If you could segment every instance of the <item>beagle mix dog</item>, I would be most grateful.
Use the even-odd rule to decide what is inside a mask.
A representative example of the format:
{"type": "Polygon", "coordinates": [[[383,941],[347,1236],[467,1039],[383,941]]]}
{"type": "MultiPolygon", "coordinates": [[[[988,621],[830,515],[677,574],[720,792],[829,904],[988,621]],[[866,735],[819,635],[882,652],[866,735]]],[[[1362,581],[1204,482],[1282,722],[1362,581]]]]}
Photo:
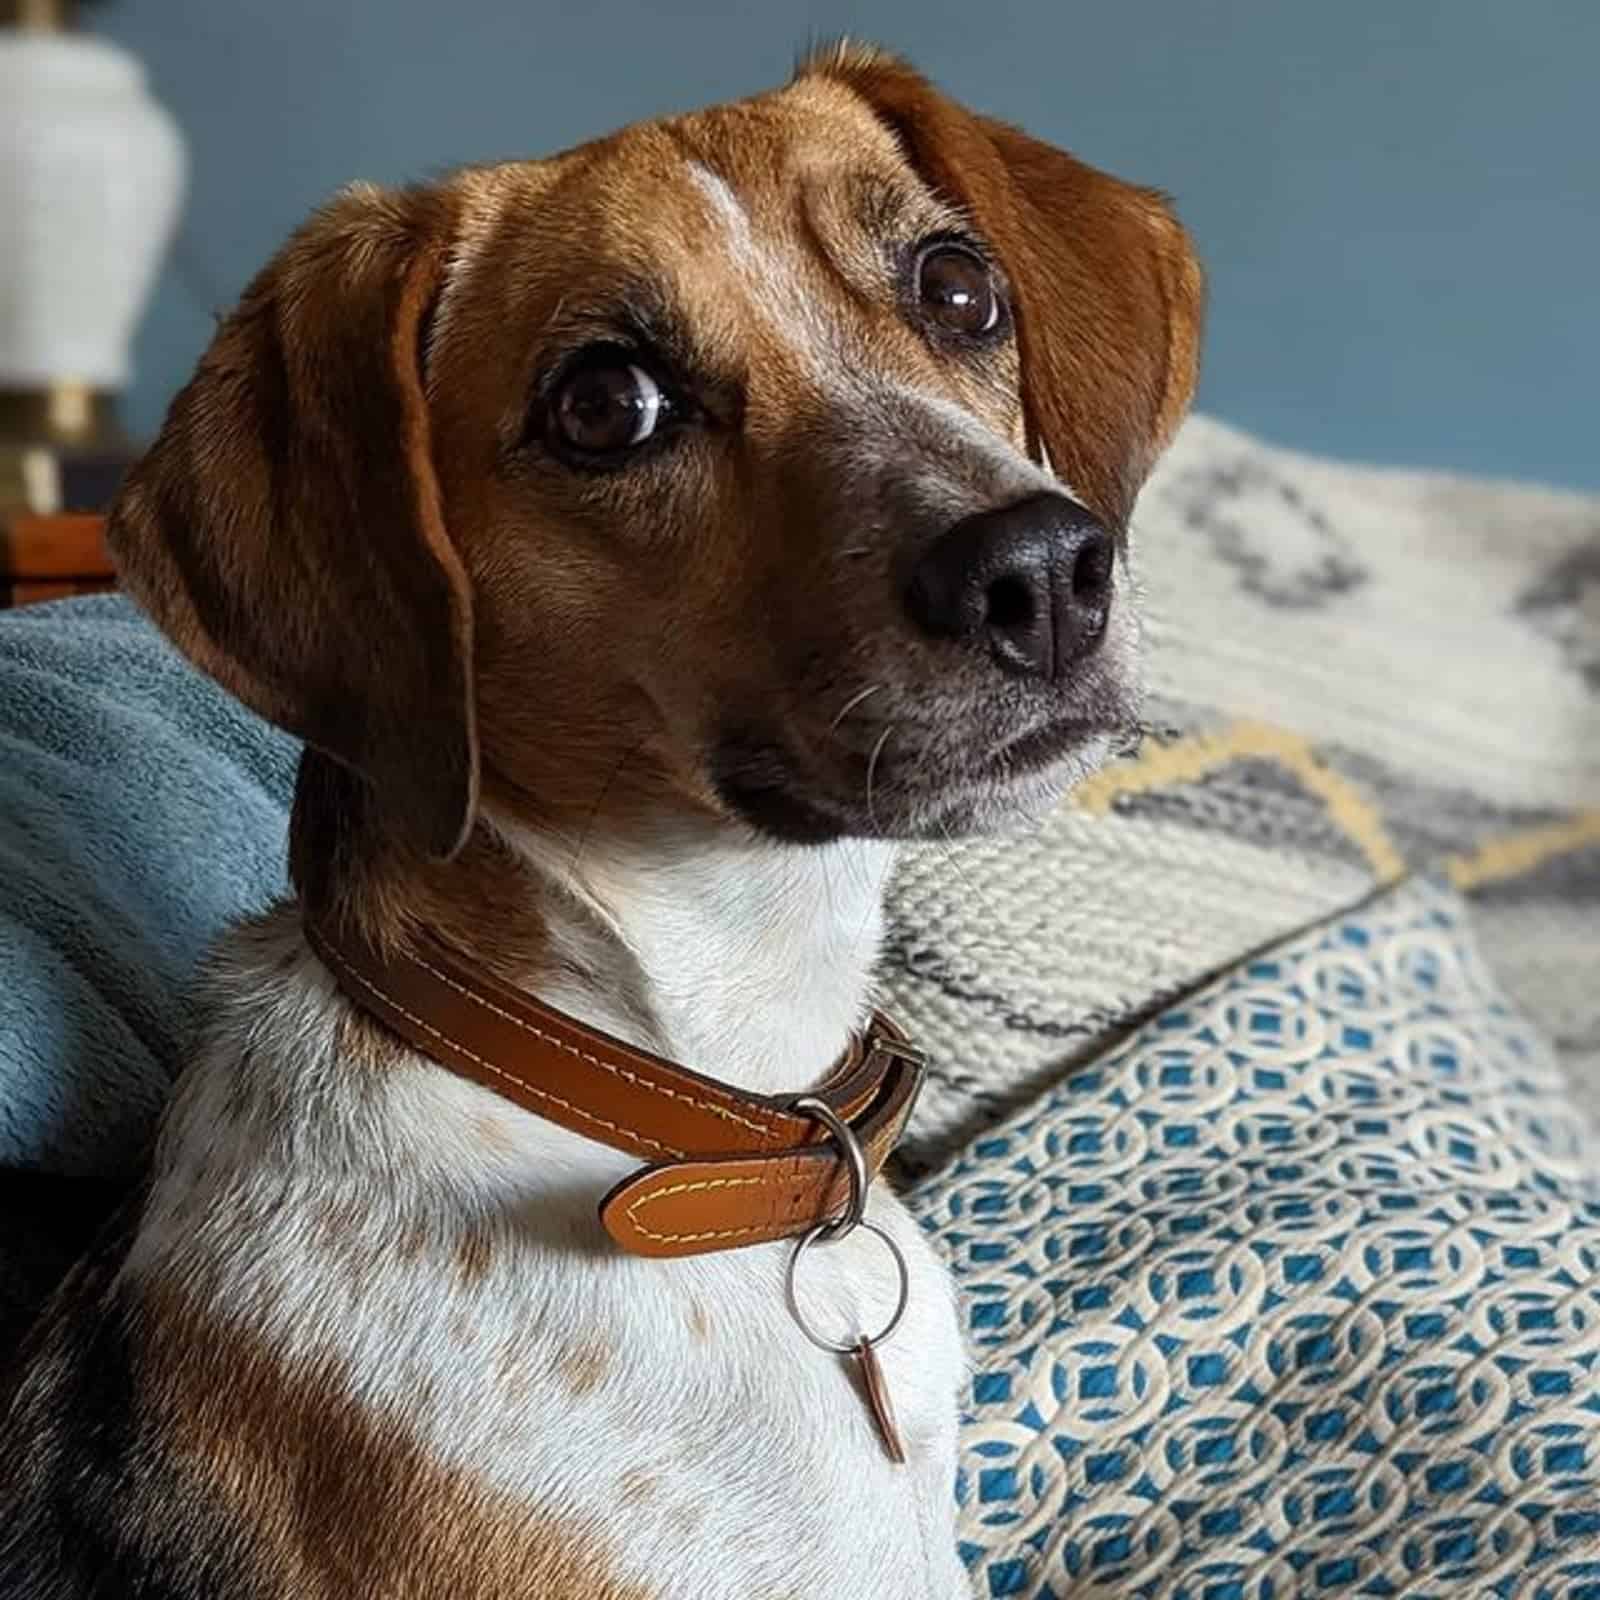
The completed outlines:
{"type": "Polygon", "coordinates": [[[247,704],[306,741],[290,831],[295,900],[232,932],[209,966],[201,1027],[138,1200],[67,1279],[28,1341],[10,1391],[0,1454],[0,1594],[27,1598],[547,1600],[951,1600],[968,1592],[952,1529],[962,1348],[947,1274],[894,1196],[870,1179],[908,1106],[903,1091],[861,1174],[853,1115],[911,1052],[863,1029],[893,841],[978,830],[1045,810],[1135,723],[1137,626],[1126,548],[1135,493],[1183,414],[1194,383],[1202,286],[1188,241],[1163,200],[948,100],[896,59],[848,45],[809,60],[779,92],[626,131],[546,160],[472,169],[415,189],[351,188],[297,232],[229,316],[114,509],[111,538],[129,588],[186,654],[247,704]],[[629,1241],[595,1207],[637,1179],[641,1148],[695,1154],[643,1111],[630,1132],[527,1068],[520,1100],[451,1069],[437,1010],[367,1004],[351,949],[385,972],[427,970],[488,1013],[567,1049],[574,1096],[607,1079],[763,1129],[768,1116],[809,1128],[785,1166],[708,1147],[682,1217],[757,1220],[629,1241]],[[802,1326],[848,1345],[889,1321],[904,1298],[900,1325],[859,1363],[815,1349],[802,1326]],[[785,1215],[740,1211],[733,1190],[746,1181],[785,1215]]]}

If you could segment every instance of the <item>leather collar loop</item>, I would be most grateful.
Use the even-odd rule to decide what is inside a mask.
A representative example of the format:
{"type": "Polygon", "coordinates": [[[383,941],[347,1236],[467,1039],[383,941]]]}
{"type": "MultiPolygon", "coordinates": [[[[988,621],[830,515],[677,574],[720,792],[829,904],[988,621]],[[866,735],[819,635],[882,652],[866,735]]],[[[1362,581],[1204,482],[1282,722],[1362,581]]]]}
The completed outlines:
{"type": "Polygon", "coordinates": [[[876,1177],[904,1130],[922,1082],[924,1060],[890,1018],[876,1013],[820,1087],[792,1096],[753,1095],[639,1049],[539,1002],[425,936],[412,950],[385,950],[307,917],[307,940],[348,998],[431,1059],[549,1121],[648,1162],[614,1187],[600,1203],[600,1218],[616,1243],[639,1255],[680,1256],[792,1237],[839,1216],[851,1201],[851,1171],[825,1121],[795,1104],[808,1098],[820,1099],[855,1137],[871,1179],[876,1177]]]}

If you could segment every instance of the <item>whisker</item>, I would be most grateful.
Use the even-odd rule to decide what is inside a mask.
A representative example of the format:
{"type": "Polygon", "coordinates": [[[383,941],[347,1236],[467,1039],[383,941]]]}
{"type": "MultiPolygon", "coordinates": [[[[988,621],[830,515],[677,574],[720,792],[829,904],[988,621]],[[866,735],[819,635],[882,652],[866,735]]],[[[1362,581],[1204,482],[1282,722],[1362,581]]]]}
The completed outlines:
{"type": "Polygon", "coordinates": [[[981,890],[966,871],[957,854],[956,843],[945,824],[941,822],[937,824],[943,839],[941,851],[946,861],[955,873],[968,893],[981,908],[991,928],[997,930],[1005,925],[985,891],[981,890]]]}
{"type": "Polygon", "coordinates": [[[834,731],[852,710],[872,695],[883,688],[883,684],[873,684],[860,691],[849,699],[829,724],[829,732],[834,731]]]}
{"type": "Polygon", "coordinates": [[[885,851],[882,869],[878,874],[876,885],[871,882],[871,870],[862,862],[860,876],[864,905],[863,916],[854,936],[858,939],[874,915],[882,912],[889,879],[893,871],[894,853],[885,851]]]}
{"type": "Polygon", "coordinates": [[[869,819],[874,829],[879,831],[879,825],[875,813],[873,799],[874,776],[877,763],[887,741],[894,729],[894,725],[890,724],[880,735],[874,746],[869,759],[866,776],[866,807],[869,819]]]}

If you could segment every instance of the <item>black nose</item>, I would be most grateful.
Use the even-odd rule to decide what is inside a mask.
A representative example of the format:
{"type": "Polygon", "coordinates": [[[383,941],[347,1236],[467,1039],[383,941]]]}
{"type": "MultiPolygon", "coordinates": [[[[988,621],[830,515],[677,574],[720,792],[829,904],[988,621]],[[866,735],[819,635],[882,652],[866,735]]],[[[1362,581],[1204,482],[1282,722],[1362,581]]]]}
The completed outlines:
{"type": "Polygon", "coordinates": [[[1085,508],[1062,495],[1045,492],[1003,508],[968,517],[944,533],[919,559],[904,598],[911,619],[930,636],[959,640],[985,648],[999,666],[1012,674],[1053,680],[1099,647],[1113,597],[1114,541],[1085,508]]]}

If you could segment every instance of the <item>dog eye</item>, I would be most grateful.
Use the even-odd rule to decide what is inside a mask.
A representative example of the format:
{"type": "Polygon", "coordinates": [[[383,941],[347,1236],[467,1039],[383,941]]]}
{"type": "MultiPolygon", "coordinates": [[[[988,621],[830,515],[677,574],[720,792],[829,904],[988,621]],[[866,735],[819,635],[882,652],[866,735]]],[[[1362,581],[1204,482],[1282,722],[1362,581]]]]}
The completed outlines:
{"type": "Polygon", "coordinates": [[[969,336],[987,333],[995,329],[1000,317],[1000,301],[987,265],[971,250],[951,245],[938,245],[925,252],[918,265],[917,292],[923,312],[944,329],[969,336]]]}
{"type": "Polygon", "coordinates": [[[582,454],[597,455],[621,452],[645,443],[656,431],[664,413],[670,410],[668,399],[657,379],[622,350],[603,350],[585,357],[562,379],[553,398],[551,415],[562,442],[582,454]]]}

